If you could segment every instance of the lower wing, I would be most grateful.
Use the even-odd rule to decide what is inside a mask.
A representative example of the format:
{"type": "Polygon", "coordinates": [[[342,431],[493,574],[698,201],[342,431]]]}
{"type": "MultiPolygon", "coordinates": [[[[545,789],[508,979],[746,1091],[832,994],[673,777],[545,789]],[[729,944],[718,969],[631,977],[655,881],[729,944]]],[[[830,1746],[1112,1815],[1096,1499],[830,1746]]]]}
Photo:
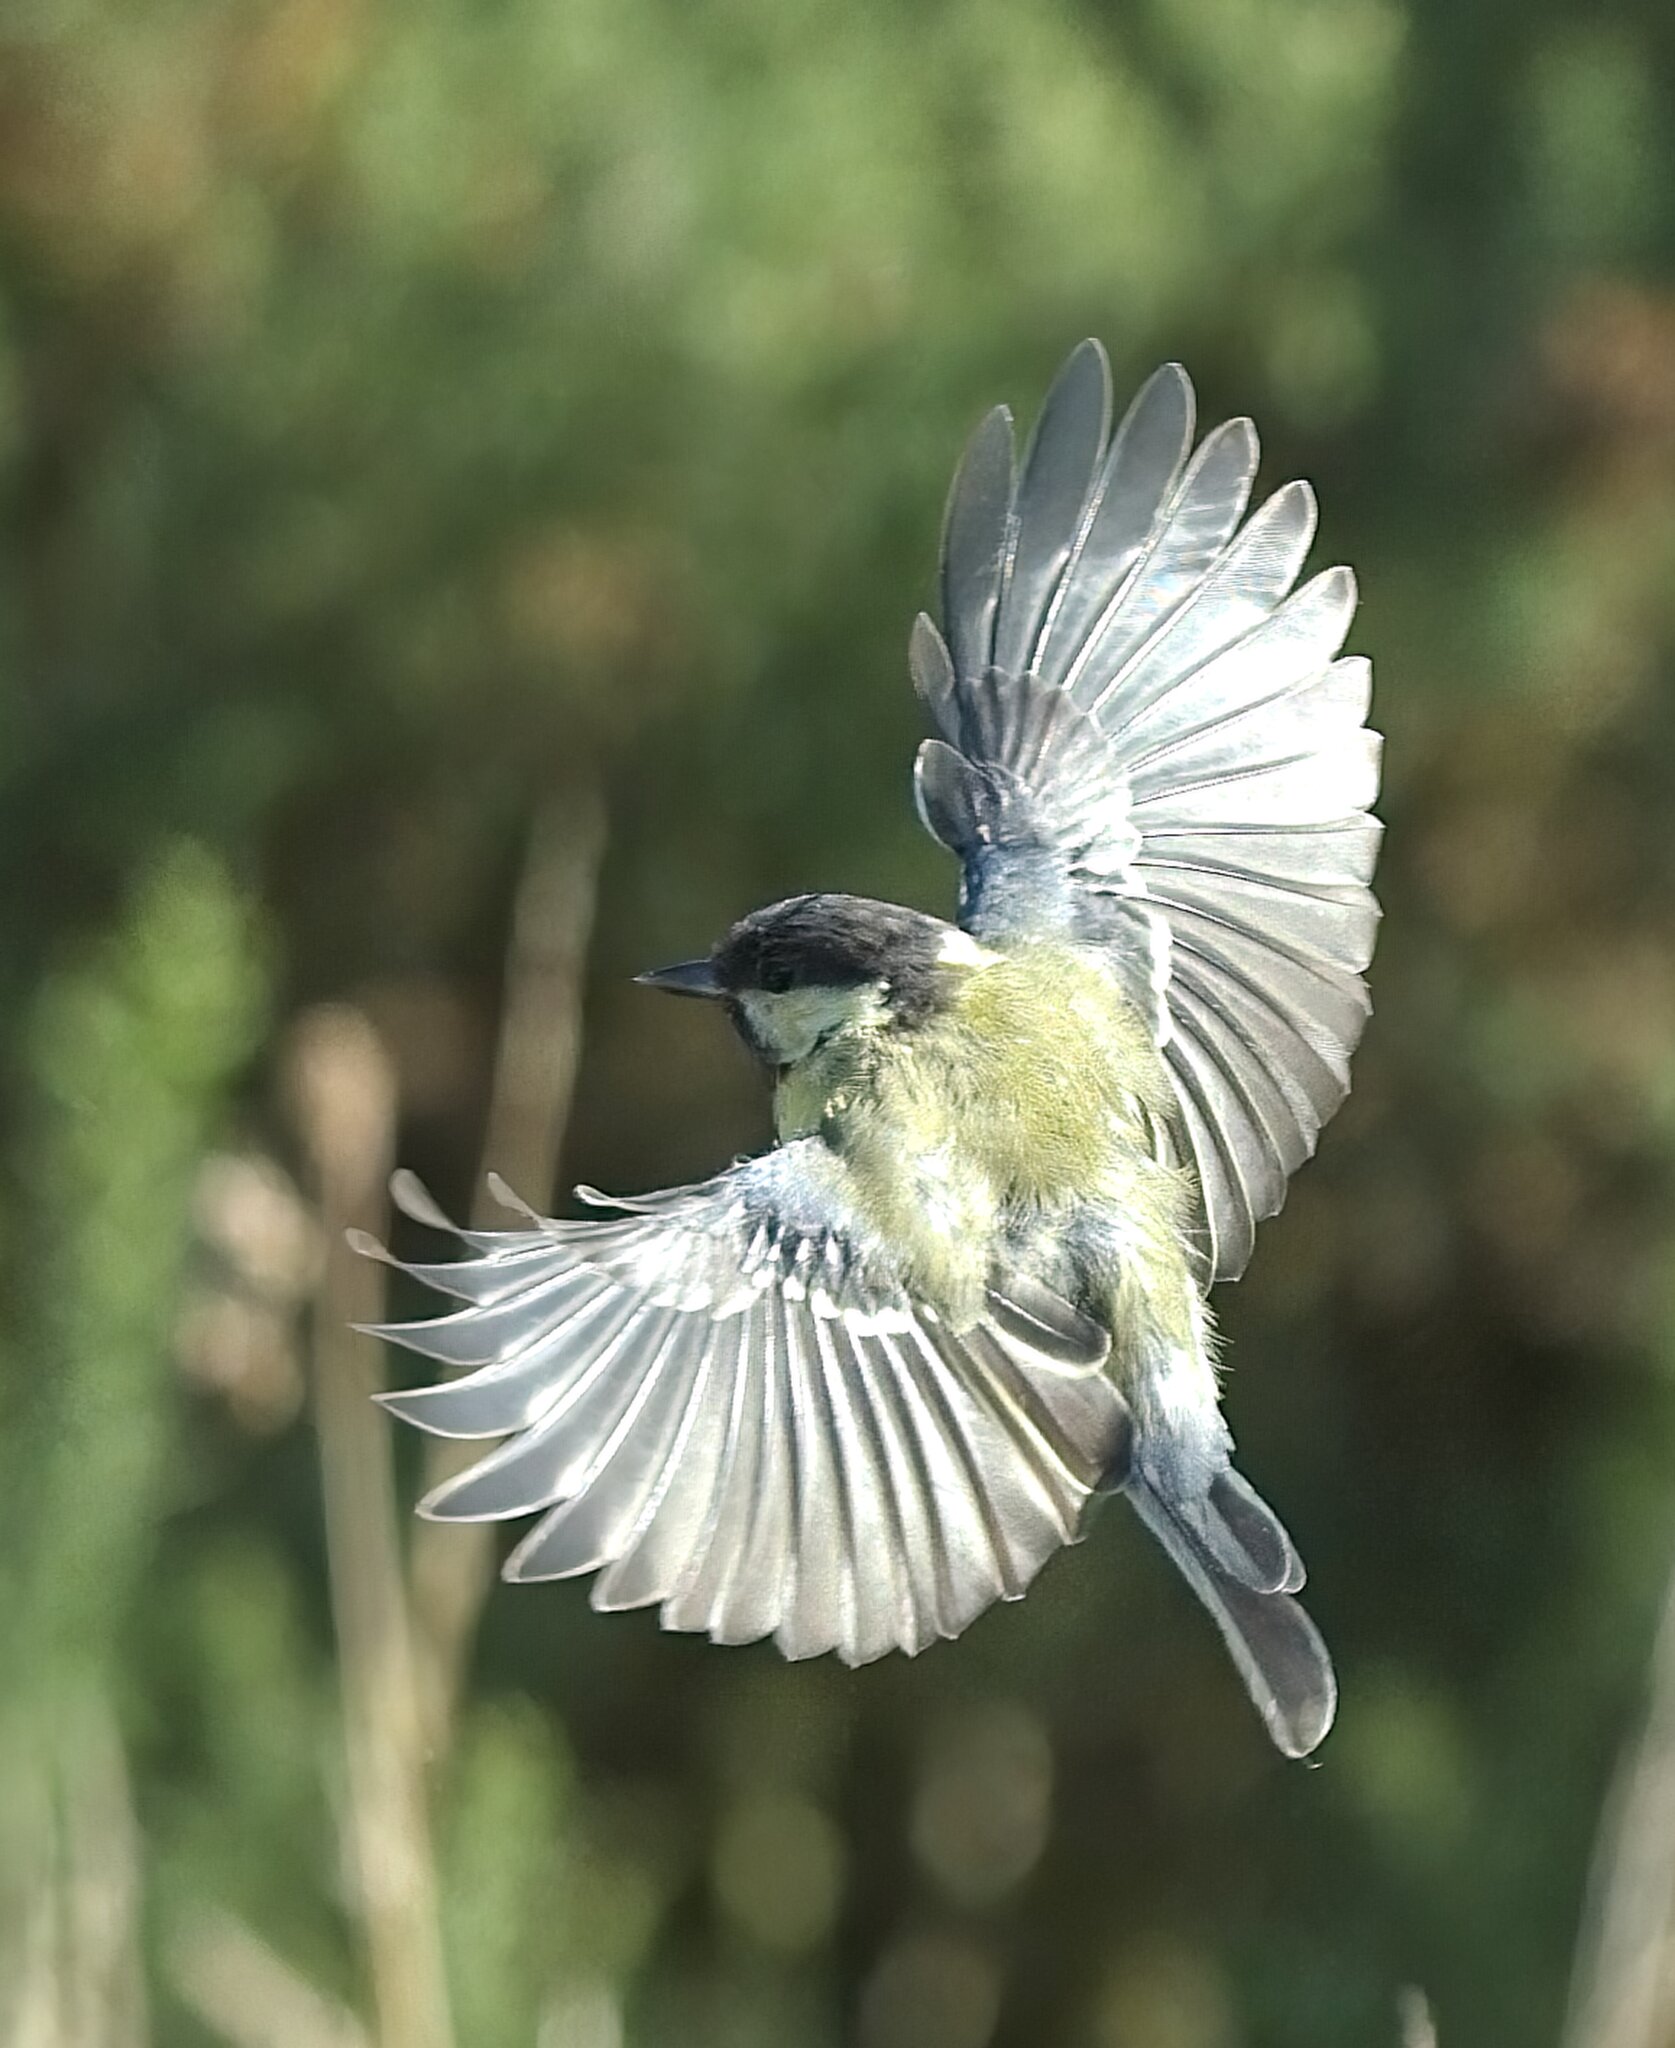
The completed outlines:
{"type": "MultiPolygon", "coordinates": [[[[394,1265],[466,1304],[438,1320],[375,1327],[371,1333],[466,1373],[462,1378],[382,1398],[393,1414],[442,1436],[506,1439],[421,1505],[435,1519],[479,1520],[541,1515],[507,1560],[506,1577],[526,1581],[597,1572],[592,1604],[604,1610],[658,1604],[664,1625],[738,1643],[771,1635],[789,1658],[834,1651],[851,1665],[958,1634],[995,1600],[1019,1598],[1047,1558],[1078,1535],[1086,1499],[1125,1464],[1130,1416],[1097,1357],[1072,1357],[1058,1332],[998,1296],[975,1329],[957,1334],[898,1284],[887,1255],[848,1203],[844,1166],[817,1140],[801,1140],[695,1186],[618,1204],[602,1219],[564,1223],[529,1215],[526,1229],[457,1232],[413,1179],[398,1176],[396,1198],[412,1218],[456,1235],[466,1255],[439,1265],[394,1265]]],[[[389,1259],[372,1239],[356,1248],[389,1259]]]]}

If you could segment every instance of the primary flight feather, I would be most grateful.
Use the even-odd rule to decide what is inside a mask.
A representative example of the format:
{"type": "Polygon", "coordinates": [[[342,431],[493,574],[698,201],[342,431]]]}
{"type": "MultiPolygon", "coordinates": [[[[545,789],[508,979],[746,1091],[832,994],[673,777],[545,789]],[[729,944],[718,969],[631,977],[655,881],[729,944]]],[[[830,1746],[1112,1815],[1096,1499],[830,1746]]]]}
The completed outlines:
{"type": "MultiPolygon", "coordinates": [[[[1255,1234],[1342,1097],[1368,1005],[1378,741],[1366,728],[1368,664],[1338,657],[1356,601],[1350,572],[1334,568],[1294,589],[1315,525],[1313,494],[1292,483],[1243,520],[1258,454],[1248,421],[1218,427],[1193,451],[1193,390],[1177,365],[1156,372],[1114,430],[1105,353],[1087,341],[1065,363],[1018,465],[1009,413],[994,411],[974,434],[951,491],[942,548],[941,628],[921,616],[911,639],[911,671],[936,729],[915,763],[919,814],[961,864],[958,923],[846,895],[803,895],[745,916],[705,958],[642,978],[719,1002],[775,1077],[776,1147],[698,1185],[618,1202],[582,1190],[598,1217],[458,1235],[464,1257],[405,1269],[465,1305],[441,1318],[376,1331],[465,1375],[384,1400],[403,1419],[449,1436],[505,1439],[421,1506],[443,1520],[541,1515],[507,1560],[514,1580],[596,1573],[596,1607],[660,1606],[664,1625],[858,1662],[956,1635],[997,1598],[1017,1598],[1103,1492],[1123,1493],[1210,1611],[1277,1746],[1307,1755],[1328,1731],[1337,1699],[1329,1655],[1295,1597],[1304,1571],[1284,1526],[1230,1463],[1205,1293],[1246,1266],[1255,1234]]],[[[409,1177],[396,1198],[418,1221],[454,1229],[409,1177]]]]}

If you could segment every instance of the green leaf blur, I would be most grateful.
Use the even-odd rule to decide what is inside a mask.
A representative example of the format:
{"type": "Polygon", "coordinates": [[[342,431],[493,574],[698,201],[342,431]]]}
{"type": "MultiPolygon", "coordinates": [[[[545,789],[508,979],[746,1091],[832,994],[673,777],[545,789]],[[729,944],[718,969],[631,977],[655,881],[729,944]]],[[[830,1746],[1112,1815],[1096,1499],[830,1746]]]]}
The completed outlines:
{"type": "MultiPolygon", "coordinates": [[[[1675,1514],[1675,26],[1645,0],[964,0],[406,0],[11,0],[0,14],[0,1736],[0,2038],[50,2047],[296,2043],[302,2048],[1335,2048],[1400,2039],[1403,1987],[1422,1987],[1444,2048],[1528,2048],[1560,2038],[1606,1789],[1644,1711],[1675,1514]],[[631,987],[637,968],[698,952],[741,909],[802,887],[842,887],[947,908],[953,877],[911,815],[906,630],[929,594],[941,498],[964,433],[1000,397],[1029,412],[1070,344],[1101,334],[1125,390],[1166,356],[1192,369],[1206,423],[1248,409],[1264,431],[1266,484],[1310,476],[1324,506],[1317,560],[1355,563],[1387,752],[1385,922],[1355,1092],[1221,1310],[1243,1461],[1298,1534],[1345,1698],[1318,1772],[1273,1757],[1201,1614],[1117,1507],[1030,1594],[914,1664],[800,1669],[589,1612],[584,1585],[494,1592],[462,1628],[457,1700],[425,1690],[415,1772],[440,1993],[398,1983],[353,1847],[382,1693],[357,1690],[308,1399],[334,1369],[336,1186],[389,1137],[456,1214],[469,1210],[507,1056],[530,851],[602,798],[607,825],[561,1178],[630,1190],[703,1174],[765,1136],[761,1090],[716,1020],[631,987]]],[[[427,1577],[461,1568],[407,1525],[421,1451],[394,1446],[423,1691],[427,1577]]]]}

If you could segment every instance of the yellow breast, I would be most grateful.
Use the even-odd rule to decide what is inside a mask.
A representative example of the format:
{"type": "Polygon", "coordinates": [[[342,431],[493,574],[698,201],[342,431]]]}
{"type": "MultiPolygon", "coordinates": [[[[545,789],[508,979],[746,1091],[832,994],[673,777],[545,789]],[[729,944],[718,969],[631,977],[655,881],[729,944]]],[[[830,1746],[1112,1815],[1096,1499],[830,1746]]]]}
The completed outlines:
{"type": "Polygon", "coordinates": [[[978,1313],[1000,1222],[1011,1207],[1053,1208],[1099,1197],[1149,1145],[1148,1116],[1160,1113],[1168,1087],[1148,1032],[1109,977],[1066,948],[1035,947],[1007,954],[969,973],[945,1013],[910,1030],[880,1028],[841,1034],[780,1078],[775,1119],[782,1140],[821,1133],[850,1164],[856,1202],[886,1240],[900,1251],[918,1289],[961,1321],[978,1313]]]}

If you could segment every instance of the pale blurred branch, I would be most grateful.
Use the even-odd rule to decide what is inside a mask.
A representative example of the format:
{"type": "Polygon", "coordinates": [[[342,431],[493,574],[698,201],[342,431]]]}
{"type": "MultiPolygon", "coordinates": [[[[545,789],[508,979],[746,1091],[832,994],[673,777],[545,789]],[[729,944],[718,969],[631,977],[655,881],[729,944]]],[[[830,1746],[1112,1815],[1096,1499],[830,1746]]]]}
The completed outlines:
{"type": "Polygon", "coordinates": [[[1666,2048],[1675,2037],[1675,1578],[1672,1574],[1653,1654],[1648,1705],[1642,1727],[1620,1762],[1602,1815],[1573,1977],[1563,2048],[1666,2048]]]}
{"type": "Polygon", "coordinates": [[[237,2048],[371,2048],[366,2031],[354,2014],[312,1986],[249,1929],[227,1912],[212,1910],[198,1915],[174,1941],[170,1959],[177,1988],[200,2019],[237,2048]]]}
{"type": "Polygon", "coordinates": [[[1398,1996],[1398,2016],[1400,2048],[1438,2048],[1438,2039],[1431,2005],[1425,1992],[1417,1986],[1406,1986],[1398,1996]]]}
{"type": "Polygon", "coordinates": [[[4,1820],[4,1934],[0,1941],[0,2035],[11,2048],[143,2048],[148,2037],[139,1938],[141,1845],[132,1807],[121,1737],[106,1699],[86,1693],[71,1706],[60,1700],[51,1729],[38,1729],[28,1757],[13,1749],[4,1820]]]}
{"type": "MultiPolygon", "coordinates": [[[[547,802],[534,821],[514,909],[490,1107],[472,1211],[474,1222],[493,1222],[498,1214],[485,1190],[490,1168],[537,1207],[548,1203],[557,1172],[581,1049],[583,983],[605,837],[604,807],[592,784],[579,784],[547,802]]],[[[445,1750],[465,1660],[492,1574],[494,1532],[491,1524],[418,1524],[412,1546],[413,1604],[424,1724],[434,1753],[445,1750]]],[[[426,1447],[426,1490],[454,1475],[480,1453],[480,1447],[431,1438],[426,1447]]]]}
{"type": "Polygon", "coordinates": [[[372,1400],[379,1349],[350,1326],[382,1318],[385,1269],[352,1253],[343,1240],[351,1226],[382,1236],[386,1221],[385,1186],[392,1162],[396,1103],[393,1070],[369,1022],[354,1009],[327,1006],[304,1015],[292,1038],[290,1073],[298,1125],[310,1158],[329,1250],[314,1308],[313,1375],[332,1606],[339,1651],[351,1847],[382,2048],[449,2048],[451,2033],[426,1801],[423,1740],[388,1430],[372,1400]]]}
{"type": "MultiPolygon", "coordinates": [[[[482,1160],[537,1207],[549,1202],[557,1172],[581,1050],[583,984],[605,838],[605,815],[599,794],[591,784],[580,784],[549,800],[534,818],[516,899],[506,967],[501,1023],[482,1160]]],[[[480,1222],[486,1198],[480,1174],[473,1217],[480,1222]]]]}

